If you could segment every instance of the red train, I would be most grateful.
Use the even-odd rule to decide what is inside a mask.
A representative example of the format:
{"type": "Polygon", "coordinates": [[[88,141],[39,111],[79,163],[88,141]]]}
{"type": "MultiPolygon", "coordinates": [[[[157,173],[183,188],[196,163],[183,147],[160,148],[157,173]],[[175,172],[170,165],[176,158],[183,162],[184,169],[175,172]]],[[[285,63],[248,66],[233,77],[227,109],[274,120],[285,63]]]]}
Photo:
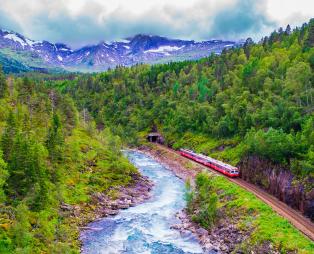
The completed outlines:
{"type": "Polygon", "coordinates": [[[237,177],[239,176],[239,172],[238,168],[232,166],[219,161],[207,156],[193,152],[193,151],[186,149],[180,149],[180,154],[185,157],[189,158],[195,161],[213,169],[220,172],[221,173],[230,177],[237,177]]]}

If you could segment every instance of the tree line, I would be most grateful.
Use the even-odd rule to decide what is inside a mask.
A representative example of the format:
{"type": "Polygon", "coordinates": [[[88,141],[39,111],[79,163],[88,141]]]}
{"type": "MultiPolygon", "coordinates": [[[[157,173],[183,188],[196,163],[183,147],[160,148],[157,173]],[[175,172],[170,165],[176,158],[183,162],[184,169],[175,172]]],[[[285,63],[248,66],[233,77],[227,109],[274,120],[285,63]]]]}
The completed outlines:
{"type": "Polygon", "coordinates": [[[250,154],[258,155],[279,163],[287,164],[296,174],[307,175],[314,173],[314,122],[313,118],[314,102],[313,72],[314,66],[314,19],[305,24],[292,30],[288,25],[286,29],[279,28],[256,44],[248,38],[243,46],[224,51],[219,55],[213,55],[197,61],[176,62],[160,65],[137,65],[131,68],[119,67],[100,74],[88,75],[80,75],[71,80],[47,81],[48,86],[54,87],[73,98],[80,109],[85,109],[94,117],[98,126],[111,128],[114,133],[120,136],[130,144],[138,144],[145,133],[156,127],[164,134],[167,143],[176,147],[183,145],[205,153],[214,153],[217,147],[212,147],[213,141],[218,147],[223,145],[229,149],[222,155],[224,159],[236,163],[244,156],[250,154]],[[189,144],[183,140],[190,136],[194,137],[189,144]],[[205,144],[208,140],[212,141],[210,145],[205,144]]]}

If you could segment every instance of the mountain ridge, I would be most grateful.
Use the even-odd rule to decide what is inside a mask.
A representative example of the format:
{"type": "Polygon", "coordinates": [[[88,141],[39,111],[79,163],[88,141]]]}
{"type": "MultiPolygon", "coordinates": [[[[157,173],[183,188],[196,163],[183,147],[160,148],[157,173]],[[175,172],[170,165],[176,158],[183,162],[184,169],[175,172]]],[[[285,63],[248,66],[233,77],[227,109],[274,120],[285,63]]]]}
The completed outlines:
{"type": "Polygon", "coordinates": [[[70,71],[81,71],[85,72],[102,71],[121,65],[126,66],[142,63],[152,64],[186,60],[196,60],[200,58],[208,56],[212,53],[219,54],[223,49],[237,46],[242,44],[242,42],[217,40],[211,40],[198,42],[193,40],[172,39],[156,35],[140,34],[121,40],[109,42],[102,41],[97,44],[87,45],[77,49],[73,49],[69,46],[63,43],[52,43],[46,40],[38,41],[32,40],[18,33],[4,29],[0,29],[0,51],[5,57],[21,63],[21,65],[27,66],[29,69],[46,67],[47,68],[60,68],[70,71]]]}

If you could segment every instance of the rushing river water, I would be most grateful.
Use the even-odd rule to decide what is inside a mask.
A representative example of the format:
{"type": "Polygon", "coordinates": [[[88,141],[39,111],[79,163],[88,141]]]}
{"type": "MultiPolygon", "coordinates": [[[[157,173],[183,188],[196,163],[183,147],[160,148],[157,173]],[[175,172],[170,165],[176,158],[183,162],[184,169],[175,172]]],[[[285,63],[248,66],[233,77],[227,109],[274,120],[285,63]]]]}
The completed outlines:
{"type": "Polygon", "coordinates": [[[176,213],[185,207],[184,194],[184,182],[179,179],[171,172],[155,161],[151,158],[141,153],[133,151],[128,151],[124,153],[129,159],[140,171],[144,175],[149,177],[155,184],[152,190],[152,198],[138,206],[123,210],[117,215],[112,217],[108,217],[89,224],[89,226],[98,230],[92,230],[84,231],[81,236],[83,244],[83,253],[87,254],[114,253],[128,253],[132,254],[149,253],[153,254],[180,253],[203,253],[201,247],[192,234],[182,235],[176,230],[169,228],[174,224],[179,223],[178,219],[174,218],[176,213]]]}

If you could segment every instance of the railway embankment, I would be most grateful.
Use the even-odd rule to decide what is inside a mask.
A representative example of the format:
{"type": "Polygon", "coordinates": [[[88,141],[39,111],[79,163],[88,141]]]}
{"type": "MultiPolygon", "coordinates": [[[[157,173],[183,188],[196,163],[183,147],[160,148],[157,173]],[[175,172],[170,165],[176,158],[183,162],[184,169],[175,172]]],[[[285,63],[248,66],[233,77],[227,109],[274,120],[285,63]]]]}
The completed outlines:
{"type": "MultiPolygon", "coordinates": [[[[304,235],[286,219],[278,214],[276,210],[258,198],[258,195],[247,190],[242,186],[230,181],[224,177],[209,172],[208,186],[204,188],[211,188],[211,190],[217,197],[215,216],[213,224],[206,227],[202,227],[200,221],[201,211],[210,205],[209,199],[200,200],[197,196],[194,201],[193,208],[182,211],[178,216],[182,219],[182,224],[174,226],[183,231],[192,229],[204,245],[211,244],[218,246],[218,250],[222,253],[240,252],[245,253],[314,253],[314,242],[304,235]]],[[[196,185],[194,181],[197,175],[202,171],[206,170],[203,166],[193,162],[183,157],[171,150],[161,146],[150,145],[152,146],[144,147],[141,150],[152,156],[158,161],[174,172],[177,176],[185,180],[190,179],[193,191],[197,193],[196,185]]]]}
{"type": "Polygon", "coordinates": [[[297,210],[314,221],[314,178],[309,177],[301,179],[297,177],[289,170],[280,165],[276,165],[271,162],[255,156],[245,157],[240,163],[239,167],[241,170],[241,178],[246,181],[260,187],[291,207],[297,210]]]}

